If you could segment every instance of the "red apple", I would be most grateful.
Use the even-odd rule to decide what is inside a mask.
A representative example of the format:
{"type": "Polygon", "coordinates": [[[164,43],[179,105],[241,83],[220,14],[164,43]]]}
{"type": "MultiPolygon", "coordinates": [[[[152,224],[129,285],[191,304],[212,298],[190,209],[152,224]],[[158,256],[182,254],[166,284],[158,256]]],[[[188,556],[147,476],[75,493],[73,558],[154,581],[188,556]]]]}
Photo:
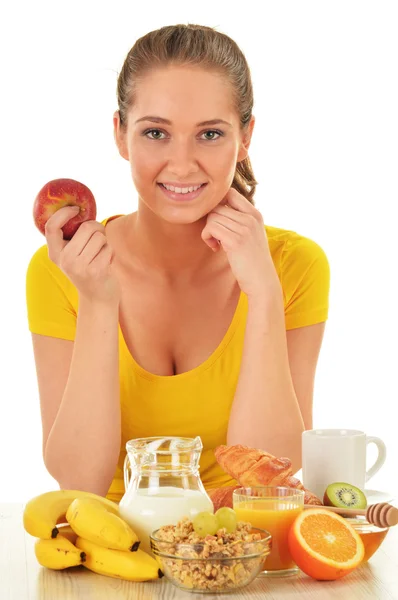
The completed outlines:
{"type": "Polygon", "coordinates": [[[78,181],[71,179],[60,178],[52,180],[45,184],[36,197],[33,208],[33,215],[35,224],[41,233],[45,235],[45,225],[48,219],[59,209],[66,206],[80,206],[80,212],[69,220],[62,228],[64,240],[70,240],[83,221],[95,220],[96,216],[96,204],[94,196],[88,187],[78,181]]]}

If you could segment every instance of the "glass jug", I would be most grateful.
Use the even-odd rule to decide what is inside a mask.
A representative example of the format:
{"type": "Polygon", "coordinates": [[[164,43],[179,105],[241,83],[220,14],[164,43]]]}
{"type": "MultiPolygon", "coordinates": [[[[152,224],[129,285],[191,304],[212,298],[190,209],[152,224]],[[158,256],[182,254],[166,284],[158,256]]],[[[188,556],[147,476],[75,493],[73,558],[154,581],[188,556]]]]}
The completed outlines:
{"type": "Polygon", "coordinates": [[[164,525],[176,524],[182,517],[186,516],[191,519],[199,512],[204,511],[214,512],[213,504],[206,492],[199,475],[199,460],[203,446],[201,439],[198,435],[196,438],[162,437],[139,438],[128,441],[126,445],[127,452],[124,463],[124,471],[125,493],[119,504],[120,515],[131,525],[141,542],[140,548],[150,554],[150,534],[156,529],[164,525]],[[131,469],[131,477],[128,476],[131,469]]]}

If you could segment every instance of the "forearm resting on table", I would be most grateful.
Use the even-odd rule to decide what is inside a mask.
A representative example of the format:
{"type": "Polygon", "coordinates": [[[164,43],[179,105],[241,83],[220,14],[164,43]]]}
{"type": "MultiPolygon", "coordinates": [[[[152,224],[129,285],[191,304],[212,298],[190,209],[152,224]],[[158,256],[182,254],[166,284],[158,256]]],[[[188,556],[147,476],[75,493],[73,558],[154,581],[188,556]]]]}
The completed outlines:
{"type": "Polygon", "coordinates": [[[240,374],[230,416],[227,438],[227,445],[240,444],[262,449],[278,457],[288,457],[292,463],[292,472],[296,473],[301,467],[301,435],[304,430],[304,424],[292,381],[289,364],[282,296],[277,289],[274,295],[249,300],[248,311],[240,374]]]}
{"type": "Polygon", "coordinates": [[[44,458],[47,469],[58,482],[62,489],[81,489],[102,495],[106,494],[113,477],[120,451],[121,435],[121,423],[119,391],[118,328],[118,305],[96,305],[82,299],[79,308],[75,341],[69,375],[59,409],[46,443],[44,458]]]}

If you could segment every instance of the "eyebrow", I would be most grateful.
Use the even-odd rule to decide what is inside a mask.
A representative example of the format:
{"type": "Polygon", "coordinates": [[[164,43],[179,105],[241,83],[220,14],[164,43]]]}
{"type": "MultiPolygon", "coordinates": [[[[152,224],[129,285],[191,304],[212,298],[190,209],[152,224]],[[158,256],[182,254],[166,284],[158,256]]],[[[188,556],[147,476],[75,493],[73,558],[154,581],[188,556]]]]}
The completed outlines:
{"type": "MultiPolygon", "coordinates": [[[[156,116],[145,116],[135,121],[136,124],[142,121],[150,121],[156,123],[163,123],[168,125],[172,125],[172,121],[156,116]]],[[[209,120],[197,123],[196,127],[202,126],[215,125],[221,123],[226,125],[232,128],[232,124],[222,119],[217,118],[215,119],[209,120]]]]}

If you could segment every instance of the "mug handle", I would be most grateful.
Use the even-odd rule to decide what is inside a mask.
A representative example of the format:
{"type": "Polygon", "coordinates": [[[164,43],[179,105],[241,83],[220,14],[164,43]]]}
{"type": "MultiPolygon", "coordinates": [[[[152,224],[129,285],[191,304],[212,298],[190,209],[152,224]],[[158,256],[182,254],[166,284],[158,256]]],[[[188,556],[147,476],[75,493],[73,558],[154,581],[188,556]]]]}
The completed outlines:
{"type": "Polygon", "coordinates": [[[125,458],[124,463],[124,470],[123,468],[124,475],[124,479],[125,491],[127,492],[130,481],[129,474],[128,472],[130,468],[129,458],[127,452],[125,458]]]}
{"type": "Polygon", "coordinates": [[[386,446],[382,440],[378,437],[366,436],[366,446],[371,443],[373,443],[377,446],[378,450],[378,455],[375,462],[370,469],[366,471],[365,480],[366,482],[378,472],[383,465],[386,459],[386,446]]]}

